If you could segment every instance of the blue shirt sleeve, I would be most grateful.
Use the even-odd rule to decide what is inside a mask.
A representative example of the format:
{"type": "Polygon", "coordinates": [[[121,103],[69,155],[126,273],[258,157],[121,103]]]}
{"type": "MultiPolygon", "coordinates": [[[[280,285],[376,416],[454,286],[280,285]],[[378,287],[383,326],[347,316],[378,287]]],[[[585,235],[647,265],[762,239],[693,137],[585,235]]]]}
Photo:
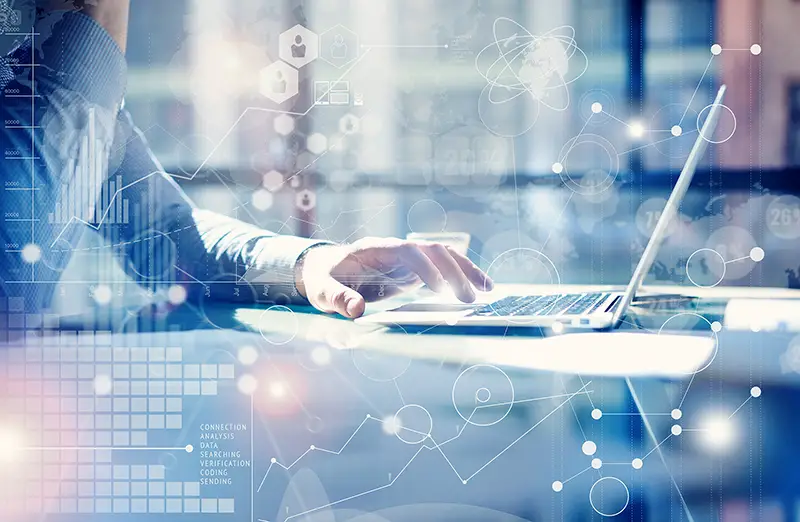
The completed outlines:
{"type": "Polygon", "coordinates": [[[5,124],[0,132],[5,219],[0,224],[4,252],[0,270],[0,293],[26,297],[32,309],[47,309],[60,274],[84,232],[92,228],[101,234],[121,259],[125,269],[143,285],[152,288],[181,282],[191,293],[238,300],[299,301],[294,285],[294,266],[302,252],[321,241],[277,235],[226,216],[196,208],[170,176],[166,174],[127,112],[122,109],[127,71],[123,54],[105,30],[84,14],[70,12],[41,18],[30,38],[0,61],[0,87],[3,93],[0,118],[5,124]],[[129,222],[108,217],[121,198],[128,200],[129,222]],[[212,291],[222,281],[234,289],[222,293],[212,291]],[[257,286],[235,290],[244,283],[257,286]],[[117,189],[108,193],[112,180],[117,189]]]}

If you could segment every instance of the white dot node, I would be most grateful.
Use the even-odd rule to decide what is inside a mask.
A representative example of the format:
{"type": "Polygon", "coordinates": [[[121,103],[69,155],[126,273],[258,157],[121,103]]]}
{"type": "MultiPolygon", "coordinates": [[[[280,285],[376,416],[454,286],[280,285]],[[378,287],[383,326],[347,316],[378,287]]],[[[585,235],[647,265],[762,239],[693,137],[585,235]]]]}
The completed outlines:
{"type": "Polygon", "coordinates": [[[256,362],[259,357],[259,352],[255,347],[248,345],[242,347],[238,350],[237,357],[238,361],[242,364],[248,366],[252,365],[256,362]]]}
{"type": "Polygon", "coordinates": [[[187,292],[185,288],[181,285],[171,285],[167,292],[167,296],[170,303],[174,305],[179,305],[185,302],[187,296],[187,292]]]}
{"type": "Polygon", "coordinates": [[[111,301],[113,296],[111,288],[106,285],[98,285],[93,292],[93,298],[97,304],[103,305],[107,304],[111,301]]]}
{"type": "Polygon", "coordinates": [[[563,333],[565,328],[563,323],[556,321],[551,326],[553,333],[558,334],[563,333]]]}
{"type": "Polygon", "coordinates": [[[446,49],[449,48],[449,44],[444,44],[444,48],[446,49]]]}
{"type": "Polygon", "coordinates": [[[277,462],[276,457],[275,459],[274,457],[270,459],[270,462],[273,464],[277,462]]]}
{"type": "Polygon", "coordinates": [[[674,125],[671,129],[671,134],[676,137],[681,136],[683,132],[683,129],[678,125],[674,125]]]}
{"type": "Polygon", "coordinates": [[[41,258],[42,253],[41,249],[38,245],[30,243],[24,246],[21,253],[23,260],[27,263],[32,264],[38,262],[41,258]]]}
{"type": "Polygon", "coordinates": [[[558,162],[557,162],[552,165],[552,171],[557,174],[558,174],[562,173],[564,168],[562,163],[558,162]]]}
{"type": "Polygon", "coordinates": [[[106,375],[97,375],[93,382],[93,386],[94,390],[97,395],[108,395],[112,392],[113,386],[113,382],[110,376],[106,375]]]}
{"type": "Polygon", "coordinates": [[[191,453],[195,450],[194,449],[193,445],[189,444],[184,447],[186,448],[184,448],[187,453],[191,453]]]}
{"type": "Polygon", "coordinates": [[[716,56],[717,55],[721,54],[722,50],[722,46],[718,44],[715,44],[711,46],[711,53],[716,56]]]}
{"type": "Polygon", "coordinates": [[[595,102],[591,105],[591,109],[592,113],[597,114],[601,113],[603,111],[603,107],[601,103],[597,102],[595,102]]]}
{"type": "Polygon", "coordinates": [[[315,445],[310,445],[310,450],[314,450],[316,449],[315,445]]]}
{"type": "Polygon", "coordinates": [[[765,253],[763,249],[759,247],[755,247],[751,249],[749,255],[750,259],[755,262],[759,262],[763,260],[765,256],[765,253]]]}
{"type": "Polygon", "coordinates": [[[679,436],[682,432],[682,428],[680,425],[676,424],[671,427],[671,431],[672,435],[677,436],[679,436]]]}
{"type": "Polygon", "coordinates": [[[459,317],[458,316],[454,316],[452,317],[448,317],[445,319],[445,323],[449,326],[455,326],[458,322],[459,317]]]}
{"type": "Polygon", "coordinates": [[[466,485],[467,484],[467,480],[462,480],[462,484],[466,485]]]}
{"type": "Polygon", "coordinates": [[[752,332],[756,333],[760,332],[761,329],[761,325],[758,323],[753,322],[755,323],[751,324],[750,328],[752,332]]]}
{"type": "Polygon", "coordinates": [[[640,458],[637,458],[633,459],[632,464],[631,464],[634,469],[641,469],[643,466],[643,460],[640,458]]]}
{"type": "Polygon", "coordinates": [[[713,321],[711,324],[711,330],[716,333],[720,332],[722,329],[722,324],[718,321],[713,321]]]}
{"type": "Polygon", "coordinates": [[[602,460],[598,458],[594,458],[591,462],[591,467],[594,469],[600,469],[602,466],[602,460]]]}
{"type": "Polygon", "coordinates": [[[560,481],[554,481],[552,484],[552,488],[554,492],[561,492],[563,489],[563,483],[560,481]]]}
{"type": "Polygon", "coordinates": [[[761,388],[758,386],[753,386],[750,391],[750,393],[752,397],[757,398],[761,396],[762,392],[761,388]]]}
{"type": "Polygon", "coordinates": [[[596,408],[592,410],[591,415],[594,420],[598,420],[602,418],[603,414],[603,413],[600,409],[596,408]]]}
{"type": "Polygon", "coordinates": [[[238,379],[237,383],[237,387],[240,392],[245,395],[251,395],[255,392],[258,387],[258,381],[253,375],[249,374],[244,374],[238,379]]]}
{"type": "Polygon", "coordinates": [[[582,446],[582,450],[585,455],[590,456],[595,454],[597,450],[597,448],[596,444],[592,441],[585,441],[582,446]]]}
{"type": "Polygon", "coordinates": [[[762,51],[762,47],[758,44],[753,44],[750,48],[750,52],[754,55],[760,55],[762,51]]]}
{"type": "Polygon", "coordinates": [[[673,420],[679,420],[682,416],[682,412],[681,410],[676,408],[671,411],[671,416],[673,420]]]}

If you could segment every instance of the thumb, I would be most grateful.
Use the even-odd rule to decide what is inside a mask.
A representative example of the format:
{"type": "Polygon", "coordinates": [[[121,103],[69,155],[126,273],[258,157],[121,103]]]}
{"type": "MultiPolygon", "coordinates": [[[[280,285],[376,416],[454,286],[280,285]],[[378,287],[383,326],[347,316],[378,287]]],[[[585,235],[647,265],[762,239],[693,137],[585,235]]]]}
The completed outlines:
{"type": "Polygon", "coordinates": [[[326,284],[326,288],[324,293],[327,307],[345,317],[352,319],[359,317],[364,313],[365,307],[365,301],[362,295],[356,291],[342,284],[331,276],[326,284]]]}

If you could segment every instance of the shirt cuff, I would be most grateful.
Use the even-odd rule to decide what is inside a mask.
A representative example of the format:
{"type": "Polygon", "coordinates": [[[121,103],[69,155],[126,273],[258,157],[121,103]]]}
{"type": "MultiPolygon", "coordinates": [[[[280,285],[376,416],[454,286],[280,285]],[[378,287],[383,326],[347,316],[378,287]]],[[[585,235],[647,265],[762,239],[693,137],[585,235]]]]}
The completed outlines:
{"type": "Polygon", "coordinates": [[[279,303],[287,302],[307,304],[307,300],[300,295],[296,286],[296,267],[299,260],[308,250],[317,246],[334,244],[330,242],[291,236],[270,236],[259,240],[255,249],[257,253],[254,257],[255,261],[246,272],[244,279],[252,285],[268,285],[268,300],[279,303]]]}
{"type": "Polygon", "coordinates": [[[33,51],[37,68],[37,83],[41,83],[42,88],[59,88],[79,93],[86,102],[114,111],[118,109],[123,99],[126,82],[126,63],[122,51],[105,29],[87,15],[77,12],[53,12],[37,22],[35,30],[38,34],[33,41],[35,45],[33,51]]]}

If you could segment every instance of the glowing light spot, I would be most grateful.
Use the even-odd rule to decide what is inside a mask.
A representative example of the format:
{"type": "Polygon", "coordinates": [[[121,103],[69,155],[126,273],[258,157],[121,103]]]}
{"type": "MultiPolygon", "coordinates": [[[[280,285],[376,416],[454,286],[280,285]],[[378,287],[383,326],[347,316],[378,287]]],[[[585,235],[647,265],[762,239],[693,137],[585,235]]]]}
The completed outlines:
{"type": "Polygon", "coordinates": [[[563,483],[560,481],[554,481],[552,484],[552,488],[554,492],[561,492],[563,489],[563,483]]]}
{"type": "Polygon", "coordinates": [[[591,105],[591,109],[592,113],[597,114],[601,113],[603,111],[603,107],[601,103],[597,102],[595,102],[591,105]]]}
{"type": "Polygon", "coordinates": [[[242,364],[248,366],[252,365],[256,362],[259,357],[259,352],[255,347],[248,345],[242,347],[238,350],[237,357],[238,361],[242,364]]]}
{"type": "Polygon", "coordinates": [[[269,389],[269,394],[273,397],[277,399],[283,398],[286,394],[286,386],[284,382],[277,381],[270,384],[269,389]]]}
{"type": "Polygon", "coordinates": [[[399,419],[395,416],[391,416],[383,419],[382,424],[382,429],[386,434],[391,435],[396,435],[402,429],[402,425],[399,419]]]}
{"type": "Polygon", "coordinates": [[[38,245],[34,244],[28,244],[23,247],[21,254],[23,259],[27,263],[32,264],[38,262],[41,258],[42,253],[41,249],[38,245]]]}
{"type": "Polygon", "coordinates": [[[185,302],[187,296],[187,292],[185,288],[181,285],[171,285],[167,292],[167,296],[170,303],[174,305],[179,305],[185,302]]]}
{"type": "Polygon", "coordinates": [[[645,133],[645,129],[643,125],[639,122],[631,122],[629,125],[629,132],[630,136],[636,139],[639,139],[643,137],[645,133]]]}
{"type": "Polygon", "coordinates": [[[253,375],[249,374],[244,374],[238,379],[237,383],[237,387],[240,392],[245,395],[252,395],[256,390],[258,386],[258,381],[253,375]]]}
{"type": "Polygon", "coordinates": [[[22,431],[10,426],[2,426],[0,429],[0,463],[11,463],[19,460],[24,448],[24,437],[22,431]]]}
{"type": "Polygon", "coordinates": [[[313,363],[319,366],[325,366],[331,363],[331,353],[330,349],[324,346],[320,346],[315,348],[311,352],[310,357],[313,363]]]}
{"type": "Polygon", "coordinates": [[[562,173],[564,168],[562,163],[558,162],[557,162],[552,165],[552,171],[557,174],[558,174],[562,173]]]}
{"type": "Polygon", "coordinates": [[[707,449],[720,453],[725,452],[731,448],[735,439],[735,434],[734,425],[728,417],[718,416],[712,416],[702,423],[703,429],[700,440],[707,449]]]}
{"type": "Polygon", "coordinates": [[[184,447],[186,448],[184,448],[187,453],[191,453],[195,450],[194,449],[193,445],[189,444],[184,447]]]}
{"type": "Polygon", "coordinates": [[[96,303],[102,305],[109,304],[113,297],[112,290],[106,285],[101,285],[96,286],[92,295],[96,303]]]}

